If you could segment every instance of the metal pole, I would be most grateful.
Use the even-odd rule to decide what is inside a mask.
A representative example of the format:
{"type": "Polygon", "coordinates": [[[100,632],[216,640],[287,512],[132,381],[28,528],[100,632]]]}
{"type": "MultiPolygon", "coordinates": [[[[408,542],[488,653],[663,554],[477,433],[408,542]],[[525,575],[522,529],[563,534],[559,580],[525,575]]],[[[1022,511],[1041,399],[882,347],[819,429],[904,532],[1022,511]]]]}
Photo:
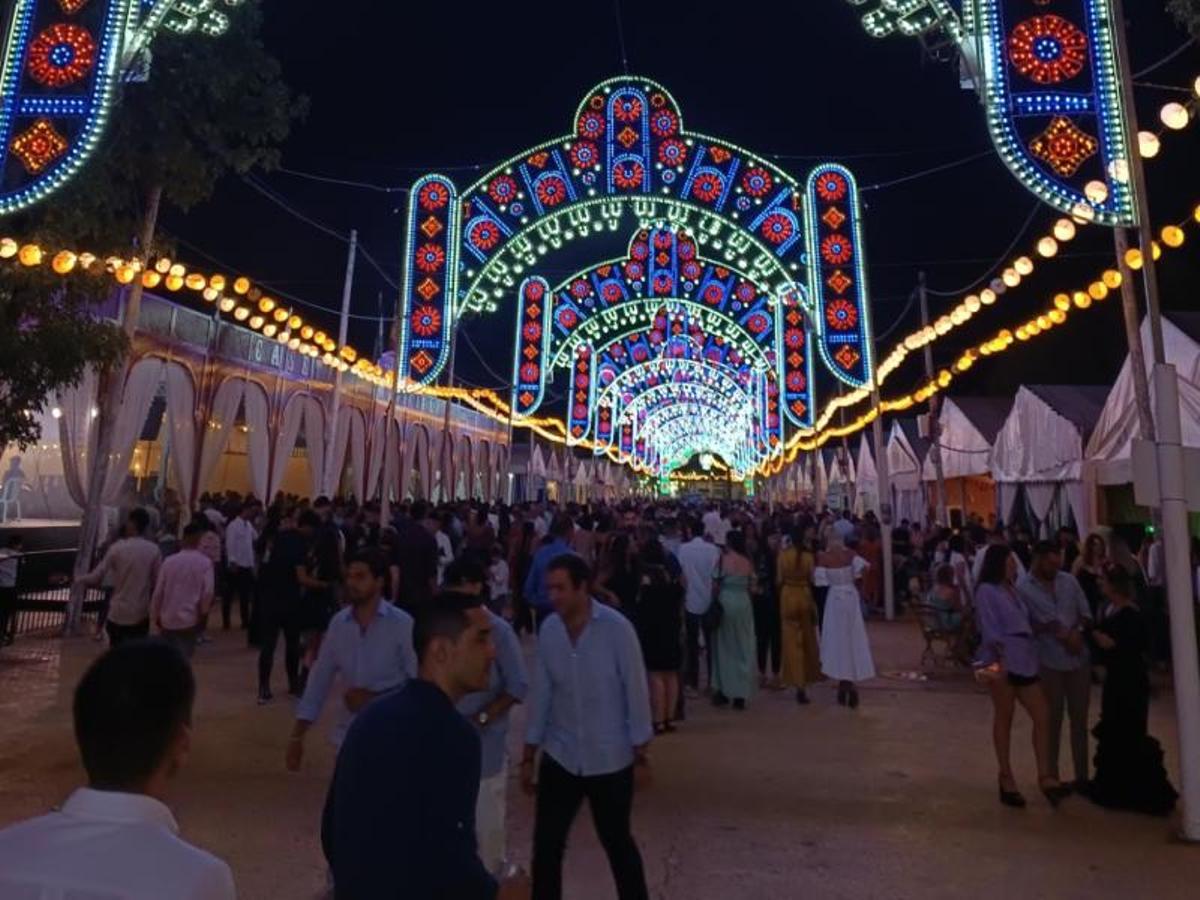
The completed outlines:
{"type": "Polygon", "coordinates": [[[398,394],[400,390],[402,364],[400,352],[400,339],[402,304],[398,297],[393,326],[392,344],[394,352],[393,384],[390,391],[382,430],[381,485],[380,519],[381,525],[390,524],[390,500],[387,479],[388,446],[391,433],[391,425],[394,419],[398,394]]]}
{"type": "Polygon", "coordinates": [[[1177,374],[1174,367],[1166,363],[1153,245],[1153,235],[1144,167],[1137,145],[1138,127],[1122,0],[1113,0],[1115,42],[1127,116],[1130,174],[1135,192],[1140,228],[1144,284],[1155,362],[1153,374],[1157,425],[1156,453],[1163,532],[1163,549],[1172,643],[1174,684],[1180,751],[1182,811],[1181,822],[1182,836],[1189,841],[1200,841],[1200,667],[1196,638],[1192,580],[1177,374]]]}
{"type": "MultiPolygon", "coordinates": [[[[343,374],[340,364],[335,370],[335,378],[329,413],[326,421],[325,470],[322,486],[323,493],[327,496],[332,496],[337,490],[341,461],[334,459],[338,415],[343,382],[343,374]]],[[[347,339],[349,312],[351,300],[357,243],[357,230],[351,229],[349,248],[343,288],[342,302],[339,325],[338,348],[344,347],[347,339]]]]}
{"type": "MultiPolygon", "coordinates": [[[[935,392],[930,398],[929,405],[930,453],[935,472],[936,482],[936,506],[938,522],[945,527],[949,524],[946,487],[940,447],[939,395],[935,392]]],[[[926,276],[923,271],[918,274],[918,287],[922,325],[923,329],[928,328],[929,322],[926,276]]],[[[933,363],[931,343],[927,341],[924,346],[924,365],[927,379],[933,381],[933,363]]]]}

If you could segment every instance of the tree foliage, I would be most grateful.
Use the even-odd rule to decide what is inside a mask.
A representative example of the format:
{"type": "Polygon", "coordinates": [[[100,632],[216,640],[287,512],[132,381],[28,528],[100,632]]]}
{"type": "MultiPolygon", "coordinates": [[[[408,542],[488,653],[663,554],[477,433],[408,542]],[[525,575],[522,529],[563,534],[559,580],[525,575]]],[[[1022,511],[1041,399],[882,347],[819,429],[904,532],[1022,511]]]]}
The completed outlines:
{"type": "MultiPolygon", "coordinates": [[[[280,63],[267,52],[259,37],[262,16],[259,0],[250,0],[231,12],[229,32],[217,38],[161,32],[153,42],[148,81],[126,83],[102,145],[72,182],[38,207],[4,220],[3,232],[53,248],[87,250],[101,256],[131,256],[151,188],[161,186],[164,205],[185,211],[208,198],[224,175],[274,165],[293,120],[304,112],[304,101],[295,97],[283,81],[280,63]]],[[[0,442],[25,445],[37,440],[37,423],[28,416],[55,388],[77,382],[87,365],[109,366],[121,358],[125,340],[115,325],[97,319],[94,308],[112,292],[115,283],[94,265],[92,274],[80,273],[64,278],[9,262],[0,267],[0,442]]]]}

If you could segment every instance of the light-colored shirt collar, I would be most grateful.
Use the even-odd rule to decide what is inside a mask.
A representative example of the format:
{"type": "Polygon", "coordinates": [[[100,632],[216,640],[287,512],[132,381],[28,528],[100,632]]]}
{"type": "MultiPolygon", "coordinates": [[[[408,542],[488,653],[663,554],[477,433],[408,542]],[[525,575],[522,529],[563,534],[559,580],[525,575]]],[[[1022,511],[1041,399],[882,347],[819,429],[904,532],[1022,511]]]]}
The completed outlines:
{"type": "Polygon", "coordinates": [[[178,835],[179,828],[174,816],[166,805],[149,795],[118,791],[99,790],[85,787],[76,789],[60,807],[63,814],[74,817],[123,824],[151,824],[160,826],[178,835]]]}

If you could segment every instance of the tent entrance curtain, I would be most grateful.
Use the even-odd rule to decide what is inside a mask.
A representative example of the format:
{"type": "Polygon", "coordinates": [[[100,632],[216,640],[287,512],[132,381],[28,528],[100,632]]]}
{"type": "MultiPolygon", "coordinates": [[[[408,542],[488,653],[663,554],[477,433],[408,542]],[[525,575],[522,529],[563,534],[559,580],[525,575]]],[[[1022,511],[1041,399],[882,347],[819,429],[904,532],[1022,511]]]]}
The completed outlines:
{"type": "Polygon", "coordinates": [[[1045,483],[1026,483],[1023,488],[1032,513],[1039,525],[1042,536],[1049,536],[1049,513],[1056,494],[1056,485],[1045,483]]]}
{"type": "Polygon", "coordinates": [[[247,453],[250,478],[253,494],[265,502],[269,499],[268,470],[270,459],[270,440],[268,432],[268,406],[266,394],[260,386],[243,378],[231,378],[220,385],[215,395],[206,428],[200,455],[197,489],[202,492],[208,489],[236,424],[239,410],[243,411],[247,437],[247,453]]]}
{"type": "Polygon", "coordinates": [[[1020,490],[1020,484],[1013,482],[1001,482],[997,485],[1000,521],[1007,525],[1011,523],[1013,512],[1020,490]]]}

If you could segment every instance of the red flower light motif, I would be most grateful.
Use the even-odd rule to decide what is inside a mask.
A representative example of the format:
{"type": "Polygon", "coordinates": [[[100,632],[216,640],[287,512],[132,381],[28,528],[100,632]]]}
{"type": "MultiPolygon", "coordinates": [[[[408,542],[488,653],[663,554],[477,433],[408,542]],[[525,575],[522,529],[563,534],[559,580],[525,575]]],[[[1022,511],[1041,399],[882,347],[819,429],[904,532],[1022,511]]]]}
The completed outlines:
{"type": "Polygon", "coordinates": [[[755,167],[747,171],[742,179],[742,186],[744,191],[753,197],[762,197],[772,189],[774,184],[773,177],[769,171],[760,167],[755,167]]]}
{"type": "Polygon", "coordinates": [[[422,208],[429,211],[435,211],[445,207],[449,199],[450,193],[445,185],[437,181],[432,181],[424,184],[419,191],[418,198],[419,203],[422,208]]]}
{"type": "Polygon", "coordinates": [[[748,318],[745,323],[745,327],[754,335],[759,335],[765,332],[769,327],[769,321],[766,316],[761,313],[755,313],[748,318]]]}
{"type": "Polygon", "coordinates": [[[786,385],[788,390],[792,392],[801,392],[805,390],[807,386],[807,381],[805,375],[800,372],[790,372],[786,379],[786,385]]]}
{"type": "Polygon", "coordinates": [[[847,331],[856,327],[858,320],[858,311],[852,303],[844,299],[835,299],[826,305],[826,320],[830,328],[839,331],[847,331]]]}
{"type": "Polygon", "coordinates": [[[414,310],[411,319],[412,332],[422,337],[430,337],[436,334],[440,330],[442,319],[440,311],[436,307],[429,305],[423,305],[414,310]]]}
{"type": "Polygon", "coordinates": [[[587,281],[581,278],[573,281],[570,286],[570,292],[572,296],[578,299],[588,296],[591,292],[590,286],[587,281]]]}
{"type": "Polygon", "coordinates": [[[499,204],[507,204],[517,198],[518,188],[514,179],[506,175],[500,175],[493,179],[488,186],[488,193],[492,200],[499,204]]]}
{"type": "Polygon", "coordinates": [[[674,167],[685,163],[688,155],[687,146],[682,141],[675,139],[667,139],[659,146],[658,155],[659,161],[665,166],[674,167]]]}
{"type": "Polygon", "coordinates": [[[1020,74],[1034,82],[1044,85],[1057,84],[1075,77],[1080,74],[1087,62],[1088,44],[1086,36],[1077,26],[1057,15],[1034,16],[1018,24],[1011,33],[1008,44],[1010,61],[1020,74]]]}
{"type": "Polygon", "coordinates": [[[842,265],[849,261],[854,253],[850,240],[841,234],[828,235],[822,242],[821,247],[822,255],[826,262],[832,265],[842,265]]]}
{"type": "Polygon", "coordinates": [[[587,169],[596,165],[600,157],[597,145],[590,140],[579,140],[574,143],[570,151],[570,155],[573,165],[580,169],[587,169]]]}
{"type": "Polygon", "coordinates": [[[535,280],[531,280],[525,284],[524,292],[526,299],[533,301],[540,301],[544,295],[545,290],[542,282],[535,280]]]}
{"type": "Polygon", "coordinates": [[[738,284],[735,290],[735,295],[738,300],[745,304],[750,304],[756,299],[756,291],[754,287],[751,283],[743,281],[738,284]]]}
{"type": "Polygon", "coordinates": [[[725,294],[724,288],[719,283],[713,282],[706,286],[702,294],[702,298],[705,303],[712,306],[717,306],[724,300],[725,294]]]}
{"type": "Polygon", "coordinates": [[[534,342],[540,339],[542,332],[541,325],[534,321],[527,321],[523,327],[522,334],[525,340],[530,342],[534,342]]]}
{"type": "Polygon", "coordinates": [[[762,224],[760,231],[765,240],[778,246],[791,238],[794,233],[794,227],[792,221],[785,213],[779,211],[769,214],[762,224]]]}
{"type": "Polygon", "coordinates": [[[785,331],[784,340],[785,346],[789,349],[797,349],[803,347],[804,343],[804,332],[799,329],[792,328],[785,331]]]}
{"type": "Polygon", "coordinates": [[[568,307],[564,307],[557,312],[556,317],[557,321],[562,328],[569,330],[573,328],[578,322],[578,317],[574,310],[568,307]]]}
{"type": "Polygon", "coordinates": [[[28,56],[28,70],[32,79],[45,87],[58,88],[72,84],[87,76],[96,62],[96,45],[90,33],[80,26],[60,22],[49,27],[37,35],[29,45],[28,56]]]}
{"type": "Polygon", "coordinates": [[[624,266],[624,273],[627,280],[636,282],[642,280],[644,273],[643,265],[639,262],[631,261],[624,266]]]}
{"type": "Polygon", "coordinates": [[[816,180],[816,188],[818,195],[823,201],[830,202],[838,201],[844,198],[848,190],[847,180],[840,173],[833,171],[827,171],[816,180]]]}
{"type": "Polygon", "coordinates": [[[439,269],[445,261],[445,252],[436,244],[428,243],[418,249],[415,261],[418,268],[423,272],[430,273],[439,269]]]}
{"type": "Polygon", "coordinates": [[[479,221],[472,226],[468,236],[473,246],[482,251],[490,250],[500,241],[501,233],[495,222],[489,219],[479,221]]]}
{"type": "Polygon", "coordinates": [[[664,273],[660,273],[654,277],[653,284],[653,290],[655,294],[662,295],[668,294],[673,290],[674,282],[670,275],[664,273]]]}
{"type": "Polygon", "coordinates": [[[667,109],[660,109],[651,117],[651,129],[655,136],[660,137],[669,137],[675,134],[678,129],[678,120],[675,114],[671,111],[667,109]]]}
{"type": "Polygon", "coordinates": [[[714,172],[703,172],[693,181],[692,193],[695,198],[705,202],[711,202],[715,200],[723,193],[725,185],[722,177],[714,172]]]}
{"type": "Polygon", "coordinates": [[[595,139],[601,136],[605,130],[605,124],[603,116],[599,112],[589,111],[580,116],[577,125],[577,134],[581,137],[595,139]]]}
{"type": "Polygon", "coordinates": [[[539,201],[546,207],[554,207],[565,201],[568,197],[567,184],[558,174],[549,174],[540,177],[535,183],[535,190],[539,201]]]}
{"type": "Polygon", "coordinates": [[[634,122],[641,116],[643,107],[641,100],[633,94],[623,94],[614,99],[613,106],[613,113],[616,119],[622,122],[634,122]]]}
{"type": "Polygon", "coordinates": [[[519,372],[519,377],[523,383],[536,383],[540,375],[540,367],[536,364],[531,362],[527,362],[520,367],[519,372]]]}
{"type": "Polygon", "coordinates": [[[613,182],[618,188],[627,190],[639,187],[642,183],[645,171],[641,163],[636,161],[624,161],[614,166],[612,172],[613,182]]]}
{"type": "MultiPolygon", "coordinates": [[[[601,299],[606,303],[614,303],[619,301],[623,298],[624,294],[620,285],[612,280],[603,284],[600,290],[601,299]]],[[[631,266],[636,264],[630,264],[631,266]]]]}
{"type": "Polygon", "coordinates": [[[683,264],[680,271],[683,278],[689,281],[696,281],[700,276],[702,272],[701,266],[697,262],[689,260],[683,264]]]}

